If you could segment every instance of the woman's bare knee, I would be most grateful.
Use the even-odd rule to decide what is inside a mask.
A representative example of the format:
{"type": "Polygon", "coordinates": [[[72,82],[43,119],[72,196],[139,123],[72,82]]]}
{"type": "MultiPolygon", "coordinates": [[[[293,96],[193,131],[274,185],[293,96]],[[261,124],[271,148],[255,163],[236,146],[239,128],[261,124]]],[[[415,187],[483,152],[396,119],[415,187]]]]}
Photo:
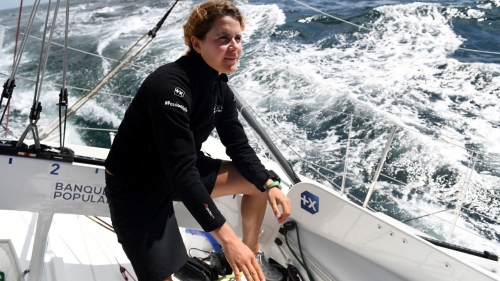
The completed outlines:
{"type": "Polygon", "coordinates": [[[221,164],[215,185],[211,195],[214,198],[222,196],[237,194],[256,195],[261,192],[257,188],[240,174],[232,162],[228,161],[223,161],[221,164]]]}

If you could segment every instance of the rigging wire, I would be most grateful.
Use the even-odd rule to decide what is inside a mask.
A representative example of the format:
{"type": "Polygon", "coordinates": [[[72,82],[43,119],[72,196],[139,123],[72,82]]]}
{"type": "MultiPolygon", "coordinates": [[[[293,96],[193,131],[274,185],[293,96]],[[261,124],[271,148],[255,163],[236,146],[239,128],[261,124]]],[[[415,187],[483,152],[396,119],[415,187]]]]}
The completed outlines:
{"type": "Polygon", "coordinates": [[[67,64],[67,52],[68,42],[69,10],[70,0],[67,0],[66,5],[66,12],[65,31],[65,35],[63,53],[63,77],[62,85],[59,96],[59,101],[58,105],[59,113],[59,124],[63,123],[62,118],[62,109],[64,106],[64,128],[61,126],[59,126],[60,149],[61,153],[65,152],[64,146],[65,142],[66,130],[66,126],[68,103],[68,92],[66,86],[67,64]]]}
{"type": "MultiPolygon", "coordinates": [[[[111,58],[105,56],[89,52],[79,49],[68,46],[67,49],[70,50],[81,53],[93,56],[99,58],[111,61],[117,62],[120,60],[111,58]]],[[[130,66],[147,70],[151,69],[150,67],[138,65],[138,64],[129,63],[129,67],[130,66]]],[[[29,37],[37,40],[41,41],[44,39],[31,35],[29,35],[29,37]]],[[[60,44],[52,41],[52,45],[55,45],[60,47],[64,47],[64,44],[60,44]]],[[[9,28],[4,28],[9,31],[13,31],[13,30],[9,28]]],[[[21,32],[20,34],[24,35],[25,34],[21,32]]]]}
{"type": "MultiPolygon", "coordinates": [[[[34,141],[36,150],[41,148],[37,125],[39,119],[42,108],[40,101],[39,102],[41,88],[43,83],[43,79],[47,61],[50,48],[50,42],[52,38],[53,32],[53,27],[50,33],[48,45],[44,63],[43,59],[44,59],[43,55],[49,20],[50,10],[52,0],[49,0],[47,10],[46,18],[44,26],[43,37],[39,59],[37,74],[36,78],[34,96],[33,103],[30,114],[29,119],[29,124],[20,138],[17,143],[16,147],[21,147],[26,136],[31,130],[34,141]],[[42,64],[43,66],[43,72],[42,69],[42,64]]],[[[53,24],[54,26],[57,15],[58,4],[56,4],[56,12],[54,13],[53,20],[54,18],[53,24]]]]}
{"type": "MultiPolygon", "coordinates": [[[[77,100],[77,102],[70,107],[67,114],[64,118],[65,123],[66,119],[76,114],[76,111],[79,109],[94,96],[117,74],[127,65],[136,58],[139,53],[150,44],[152,40],[156,37],[157,32],[161,27],[164,22],[179,0],[176,0],[172,6],[154,28],[146,33],[130,48],[125,53],[113,66],[104,77],[101,78],[92,89],[77,100]],[[137,47],[138,48],[135,52],[131,52],[137,47]],[[147,42],[140,44],[144,40],[147,42]]],[[[46,138],[56,129],[61,125],[61,122],[53,121],[42,133],[42,139],[46,138]]]]}
{"type": "MultiPolygon", "coordinates": [[[[113,93],[108,92],[104,91],[99,91],[99,94],[103,94],[107,95],[114,96],[131,99],[133,98],[133,96],[129,96],[113,93]]],[[[66,85],[66,88],[74,89],[82,91],[89,91],[92,89],[70,86],[66,85]]],[[[35,82],[37,80],[33,79],[20,76],[16,76],[17,79],[35,82]]],[[[51,82],[44,82],[47,84],[62,87],[62,84],[55,83],[51,82]]],[[[0,72],[0,75],[4,76],[8,76],[10,75],[0,72]]]]}
{"type": "Polygon", "coordinates": [[[361,29],[367,29],[365,30],[371,31],[371,29],[364,27],[360,25],[355,24],[346,20],[339,18],[324,12],[306,4],[300,1],[296,0],[293,0],[296,2],[315,11],[330,17],[342,22],[355,26],[361,29]]]}
{"type": "MultiPolygon", "coordinates": [[[[337,172],[333,171],[309,161],[300,156],[300,154],[296,151],[279,135],[273,130],[269,130],[276,135],[276,138],[283,142],[299,159],[299,161],[307,163],[312,170],[316,172],[323,177],[334,186],[341,188],[325,175],[316,169],[312,168],[312,166],[316,166],[340,176],[337,172]]],[[[247,106],[253,113],[254,116],[258,116],[262,123],[266,125],[270,129],[270,125],[264,120],[249,106],[247,106]]],[[[441,202],[444,202],[436,196],[425,191],[420,188],[416,187],[412,187],[436,199],[441,202]]],[[[403,185],[407,185],[409,183],[405,183],[389,176],[381,173],[381,175],[387,178],[399,183],[403,185]]],[[[478,213],[471,210],[471,211],[481,216],[494,221],[500,224],[500,221],[478,213]]],[[[462,227],[455,226],[470,233],[472,233],[480,237],[482,237],[462,227]]],[[[394,198],[396,198],[393,195],[390,195],[383,191],[377,188],[377,192],[381,192],[394,198]]],[[[500,197],[491,194],[491,196],[500,199],[500,197]]],[[[373,121],[373,120],[364,117],[360,117],[362,118],[373,121]]],[[[427,212],[415,206],[418,209],[427,213],[427,212]]],[[[407,202],[398,198],[397,198],[399,201],[407,202]]],[[[461,209],[465,209],[470,210],[462,206],[461,209]]],[[[489,240],[493,243],[497,244],[495,241],[489,240]]],[[[340,113],[348,115],[347,113],[339,112],[340,113]]],[[[351,196],[357,200],[360,200],[353,196],[351,196]]],[[[352,179],[350,176],[346,178],[352,179]]],[[[347,193],[348,197],[351,194],[347,193]]],[[[373,169],[371,172],[374,173],[373,169]]],[[[451,222],[444,220],[449,223],[451,222]]],[[[375,210],[369,208],[373,211],[375,210]]],[[[449,143],[453,145],[453,143],[449,143]]]]}
{"type": "MultiPolygon", "coordinates": [[[[17,25],[15,43],[14,50],[13,63],[12,68],[14,69],[16,61],[15,61],[17,49],[18,41],[19,41],[20,25],[22,14],[23,0],[21,0],[20,3],[19,13],[18,17],[18,21],[17,25]]],[[[7,109],[7,116],[5,129],[5,133],[4,137],[7,137],[8,133],[9,133],[8,128],[9,121],[10,117],[10,97],[6,105],[7,109]]],[[[2,123],[3,117],[3,113],[0,119],[0,124],[2,123]]],[[[0,101],[0,107],[1,105],[1,99],[0,101]]]]}
{"type": "MultiPolygon", "coordinates": [[[[304,3],[298,0],[293,0],[296,2],[310,9],[320,13],[337,20],[346,23],[357,27],[361,29],[365,29],[366,30],[371,31],[374,29],[367,28],[357,24],[348,21],[324,12],[311,6],[304,3]]],[[[500,52],[486,51],[476,50],[467,48],[459,47],[457,49],[465,51],[475,52],[482,53],[500,55],[500,52]]]]}

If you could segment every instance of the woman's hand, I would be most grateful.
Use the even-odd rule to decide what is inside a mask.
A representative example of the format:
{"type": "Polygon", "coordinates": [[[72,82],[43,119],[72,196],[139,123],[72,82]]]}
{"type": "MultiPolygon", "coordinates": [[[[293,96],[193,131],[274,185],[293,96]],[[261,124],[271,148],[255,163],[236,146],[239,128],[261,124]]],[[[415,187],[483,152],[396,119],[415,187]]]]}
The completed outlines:
{"type": "Polygon", "coordinates": [[[290,199],[278,188],[270,188],[267,194],[268,196],[268,200],[271,207],[275,216],[278,220],[279,224],[283,224],[290,215],[291,213],[290,199]],[[282,207],[283,213],[280,213],[280,211],[278,207],[279,204],[282,207]]]}
{"type": "Polygon", "coordinates": [[[226,259],[233,270],[236,281],[241,281],[240,271],[242,271],[247,281],[265,281],[264,275],[255,257],[255,254],[242,242],[241,242],[226,222],[223,226],[211,232],[222,245],[226,259]]]}

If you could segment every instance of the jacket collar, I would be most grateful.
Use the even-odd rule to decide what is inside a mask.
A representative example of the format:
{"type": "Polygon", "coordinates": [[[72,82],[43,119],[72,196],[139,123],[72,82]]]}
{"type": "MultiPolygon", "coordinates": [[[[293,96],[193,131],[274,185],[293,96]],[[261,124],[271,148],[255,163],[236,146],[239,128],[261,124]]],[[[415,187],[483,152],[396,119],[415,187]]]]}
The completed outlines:
{"type": "Polygon", "coordinates": [[[200,54],[193,50],[190,50],[187,55],[188,60],[191,67],[191,71],[205,84],[211,84],[216,81],[220,80],[224,82],[228,82],[228,78],[226,74],[220,74],[206,63],[200,54]]]}

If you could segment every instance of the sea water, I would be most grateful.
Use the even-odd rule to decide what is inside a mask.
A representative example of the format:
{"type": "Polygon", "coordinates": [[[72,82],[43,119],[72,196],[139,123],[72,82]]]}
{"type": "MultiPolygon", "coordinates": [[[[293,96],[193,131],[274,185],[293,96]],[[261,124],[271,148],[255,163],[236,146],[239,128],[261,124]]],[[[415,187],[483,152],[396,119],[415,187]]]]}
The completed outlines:
{"type": "MultiPolygon", "coordinates": [[[[461,212],[451,241],[480,251],[487,250],[499,253],[500,170],[500,2],[496,0],[474,1],[336,1],[314,0],[300,2],[294,0],[276,1],[235,1],[247,17],[247,25],[243,35],[244,52],[237,73],[231,75],[229,83],[247,102],[298,173],[308,176],[338,191],[343,190],[353,202],[362,205],[393,127],[395,136],[368,206],[443,240],[448,237],[457,207],[461,212]],[[486,237],[493,242],[485,242],[477,236],[486,237]]],[[[153,27],[170,7],[174,1],[79,1],[71,1],[69,28],[69,46],[89,53],[70,50],[67,77],[71,105],[113,66],[114,62],[101,57],[119,58],[132,44],[153,27]]],[[[68,129],[72,143],[109,147],[109,133],[88,128],[117,129],[131,99],[146,76],[159,66],[177,59],[185,50],[182,27],[189,12],[198,1],[180,1],[150,45],[123,71],[69,120],[68,129]]],[[[30,37],[22,58],[9,118],[9,137],[19,136],[25,128],[34,95],[34,83],[28,80],[36,77],[41,41],[30,37]]],[[[62,81],[62,47],[52,46],[40,98],[44,107],[39,123],[41,127],[57,118],[59,88],[62,81]]],[[[19,9],[3,9],[0,3],[0,24],[6,26],[4,47],[0,55],[0,75],[5,81],[11,70],[19,9]]],[[[46,3],[40,6],[31,34],[39,38],[43,37],[46,3]]],[[[60,7],[53,41],[63,45],[65,9],[60,7]]],[[[32,7],[23,7],[20,32],[24,32],[32,7]]]]}

